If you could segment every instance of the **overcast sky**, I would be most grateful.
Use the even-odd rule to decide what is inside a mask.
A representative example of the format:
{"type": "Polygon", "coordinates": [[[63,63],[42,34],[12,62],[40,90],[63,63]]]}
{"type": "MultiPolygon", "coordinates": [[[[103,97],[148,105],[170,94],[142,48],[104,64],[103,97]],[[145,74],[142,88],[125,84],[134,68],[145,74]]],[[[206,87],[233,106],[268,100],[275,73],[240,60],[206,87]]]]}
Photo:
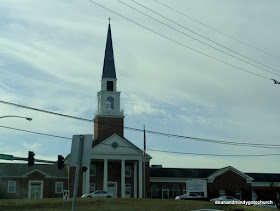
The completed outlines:
{"type": "MultiPolygon", "coordinates": [[[[121,106],[125,114],[125,126],[151,130],[179,135],[218,140],[267,144],[279,144],[280,106],[280,87],[266,78],[272,78],[280,81],[279,14],[280,3],[278,0],[262,1],[237,0],[233,1],[215,0],[210,1],[200,0],[185,1],[158,0],[190,17],[254,47],[250,47],[210,29],[151,0],[140,1],[143,5],[171,19],[185,28],[170,22],[146,10],[130,0],[122,1],[183,32],[175,31],[127,7],[116,0],[95,0],[100,4],[179,43],[173,42],[122,18],[86,0],[39,1],[35,0],[1,0],[0,7],[0,72],[0,100],[93,120],[97,107],[97,93],[100,87],[109,17],[111,17],[111,24],[118,88],[121,93],[121,106]],[[258,62],[258,64],[210,42],[190,32],[187,28],[215,42],[258,62]],[[184,33],[255,65],[250,65],[218,51],[183,34],[184,33]],[[242,69],[238,69],[202,55],[196,50],[242,69]],[[177,43],[189,46],[192,50],[177,43]]],[[[221,168],[230,165],[244,172],[272,172],[279,173],[279,156],[255,157],[223,157],[184,155],[147,151],[153,158],[150,164],[159,164],[165,167],[196,168],[221,168]]],[[[13,115],[28,116],[34,118],[32,122],[16,118],[0,118],[0,125],[61,136],[70,137],[75,134],[93,134],[93,124],[16,107],[0,103],[0,116],[13,115]]],[[[49,137],[1,128],[0,153],[10,154],[26,158],[29,150],[34,151],[38,159],[56,160],[58,154],[67,155],[71,149],[71,140],[49,137]]],[[[147,148],[168,151],[219,154],[280,154],[280,148],[269,149],[215,144],[147,134],[147,148]]],[[[125,130],[125,137],[139,147],[143,148],[143,133],[125,130]]]]}

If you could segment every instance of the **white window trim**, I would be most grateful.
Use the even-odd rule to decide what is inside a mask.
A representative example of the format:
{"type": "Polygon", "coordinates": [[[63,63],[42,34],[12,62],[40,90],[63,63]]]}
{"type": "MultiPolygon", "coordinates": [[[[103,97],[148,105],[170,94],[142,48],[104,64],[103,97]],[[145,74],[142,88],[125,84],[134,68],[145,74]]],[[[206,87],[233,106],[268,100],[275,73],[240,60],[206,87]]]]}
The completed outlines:
{"type": "Polygon", "coordinates": [[[152,186],[151,189],[151,199],[152,197],[152,191],[154,190],[155,191],[156,189],[157,196],[156,194],[156,198],[158,198],[158,193],[159,189],[155,186],[152,186]]]}
{"type": "Polygon", "coordinates": [[[126,188],[129,188],[129,194],[131,194],[131,184],[126,184],[125,187],[125,191],[126,193],[126,188]]]}
{"type": "Polygon", "coordinates": [[[44,182],[43,181],[35,180],[29,180],[28,191],[28,199],[32,198],[31,197],[31,187],[32,183],[40,183],[40,187],[41,191],[40,194],[40,198],[43,198],[43,192],[44,182]]]}
{"type": "Polygon", "coordinates": [[[225,191],[226,190],[220,189],[219,192],[219,196],[226,196],[225,191]],[[220,193],[223,192],[223,194],[220,193]]]}
{"type": "Polygon", "coordinates": [[[90,171],[90,176],[96,176],[96,164],[91,164],[90,167],[91,170],[93,167],[94,171],[94,175],[93,173],[92,175],[90,171]]]}
{"type": "Polygon", "coordinates": [[[172,189],[172,193],[173,197],[175,194],[175,190],[178,191],[178,195],[180,195],[180,188],[178,186],[174,186],[172,189]]]}
{"type": "Polygon", "coordinates": [[[131,177],[131,166],[125,166],[125,168],[130,168],[129,169],[129,175],[126,174],[126,169],[125,170],[125,177],[131,177]]]}
{"type": "Polygon", "coordinates": [[[170,191],[168,187],[167,186],[163,186],[165,187],[162,187],[162,198],[164,199],[163,195],[164,196],[163,192],[165,192],[166,190],[168,197],[169,200],[169,191],[170,191]]]}
{"type": "Polygon", "coordinates": [[[95,191],[96,188],[95,183],[94,183],[90,183],[91,186],[93,184],[94,186],[94,190],[92,191],[90,191],[90,187],[89,186],[89,191],[90,193],[95,191]]]}
{"type": "Polygon", "coordinates": [[[8,181],[8,193],[16,193],[16,181],[8,181]],[[9,191],[9,187],[13,185],[9,185],[12,184],[14,185],[14,191],[9,191]]]}
{"type": "Polygon", "coordinates": [[[55,185],[55,193],[63,193],[63,182],[56,182],[55,185]],[[62,184],[62,188],[61,192],[58,192],[57,190],[58,184],[62,184]]]}

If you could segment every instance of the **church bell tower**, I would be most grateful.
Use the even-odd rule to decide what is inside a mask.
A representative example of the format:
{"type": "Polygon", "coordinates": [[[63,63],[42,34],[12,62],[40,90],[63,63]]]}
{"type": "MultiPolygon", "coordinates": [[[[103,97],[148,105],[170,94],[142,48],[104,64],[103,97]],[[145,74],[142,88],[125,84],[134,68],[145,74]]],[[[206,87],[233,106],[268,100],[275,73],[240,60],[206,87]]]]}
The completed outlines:
{"type": "Polygon", "coordinates": [[[101,91],[97,92],[98,105],[98,109],[95,114],[94,121],[94,138],[97,138],[99,143],[100,142],[109,137],[115,133],[122,137],[123,137],[123,121],[124,117],[123,112],[120,108],[120,92],[117,91],[117,81],[115,67],[113,49],[111,31],[110,23],[109,22],[108,30],[103,68],[101,83],[101,91]]]}

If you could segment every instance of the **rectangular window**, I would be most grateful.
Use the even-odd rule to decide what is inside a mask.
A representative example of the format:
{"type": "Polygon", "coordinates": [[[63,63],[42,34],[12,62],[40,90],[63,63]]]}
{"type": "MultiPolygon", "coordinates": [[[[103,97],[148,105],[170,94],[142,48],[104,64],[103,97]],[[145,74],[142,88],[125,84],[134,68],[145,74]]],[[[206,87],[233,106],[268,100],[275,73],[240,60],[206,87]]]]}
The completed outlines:
{"type": "Polygon", "coordinates": [[[127,177],[131,177],[131,166],[125,166],[125,176],[127,177]]]}
{"type": "Polygon", "coordinates": [[[130,195],[131,193],[131,188],[130,184],[126,184],[125,187],[125,193],[126,195],[130,195]]]}
{"type": "Polygon", "coordinates": [[[63,193],[63,182],[56,182],[55,185],[55,193],[63,193]]]}
{"type": "Polygon", "coordinates": [[[107,81],[107,91],[113,91],[113,81],[107,81]]]}
{"type": "Polygon", "coordinates": [[[225,196],[225,190],[219,190],[219,196],[225,196]]]}
{"type": "Polygon", "coordinates": [[[93,163],[90,167],[90,176],[96,176],[96,165],[94,164],[93,163]]]}
{"type": "Polygon", "coordinates": [[[16,191],[16,181],[8,181],[8,193],[15,193],[16,191]]]}
{"type": "Polygon", "coordinates": [[[90,183],[89,192],[91,193],[95,191],[95,184],[94,183],[90,183]]]}
{"type": "Polygon", "coordinates": [[[237,199],[241,199],[241,191],[239,189],[235,191],[235,198],[237,199]]]}

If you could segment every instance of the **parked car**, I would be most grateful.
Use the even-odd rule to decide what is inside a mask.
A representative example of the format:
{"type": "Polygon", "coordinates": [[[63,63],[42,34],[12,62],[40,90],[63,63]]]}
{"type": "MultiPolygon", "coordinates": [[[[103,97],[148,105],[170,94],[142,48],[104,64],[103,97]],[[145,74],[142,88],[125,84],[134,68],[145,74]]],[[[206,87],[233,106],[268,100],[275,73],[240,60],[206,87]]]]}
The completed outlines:
{"type": "Polygon", "coordinates": [[[186,199],[193,198],[202,198],[204,197],[199,194],[195,193],[190,193],[188,197],[187,194],[182,195],[178,196],[175,197],[176,200],[186,199]]]}
{"type": "Polygon", "coordinates": [[[109,198],[113,196],[113,194],[111,193],[106,192],[106,191],[101,190],[97,190],[91,193],[82,195],[81,197],[84,198],[90,198],[101,197],[105,197],[109,198]]]}
{"type": "Polygon", "coordinates": [[[220,197],[211,199],[210,202],[221,201],[240,201],[240,200],[235,198],[231,196],[222,196],[220,197]]]}
{"type": "Polygon", "coordinates": [[[275,209],[277,209],[277,205],[273,202],[273,204],[254,204],[253,206],[261,207],[265,207],[275,209]]]}

